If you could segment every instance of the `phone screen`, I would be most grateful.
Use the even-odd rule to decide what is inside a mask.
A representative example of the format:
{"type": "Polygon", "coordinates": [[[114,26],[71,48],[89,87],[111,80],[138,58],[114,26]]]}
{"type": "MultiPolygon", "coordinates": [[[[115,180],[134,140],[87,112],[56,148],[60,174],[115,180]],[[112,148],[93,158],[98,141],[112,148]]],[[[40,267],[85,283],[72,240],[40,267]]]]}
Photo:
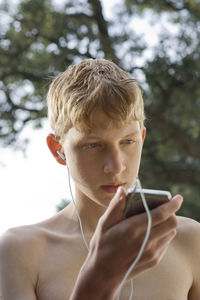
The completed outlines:
{"type": "Polygon", "coordinates": [[[139,190],[141,189],[137,189],[134,191],[130,190],[128,193],[127,198],[127,203],[124,216],[127,218],[133,215],[138,214],[145,212],[145,209],[142,200],[141,196],[141,192],[144,194],[147,204],[150,210],[168,201],[172,198],[171,194],[169,191],[155,190],[145,189],[139,190]]]}

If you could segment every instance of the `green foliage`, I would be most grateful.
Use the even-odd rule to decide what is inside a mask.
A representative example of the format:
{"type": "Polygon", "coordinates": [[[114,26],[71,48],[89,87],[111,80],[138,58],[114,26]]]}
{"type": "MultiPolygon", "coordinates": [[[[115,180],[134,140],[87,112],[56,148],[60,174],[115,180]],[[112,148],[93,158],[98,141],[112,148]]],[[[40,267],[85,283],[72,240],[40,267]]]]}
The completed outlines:
{"type": "Polygon", "coordinates": [[[64,199],[60,200],[62,201],[56,206],[57,213],[58,212],[65,208],[70,202],[70,200],[64,199]]]}
{"type": "Polygon", "coordinates": [[[123,0],[113,8],[114,15],[109,21],[105,20],[100,0],[79,0],[75,1],[65,0],[62,7],[57,7],[49,0],[21,0],[15,10],[9,1],[5,0],[1,7],[0,28],[0,139],[1,144],[16,147],[19,135],[27,123],[31,123],[36,128],[42,127],[42,120],[46,118],[46,103],[45,99],[50,79],[59,72],[64,71],[69,64],[77,62],[85,58],[108,58],[118,63],[132,75],[140,78],[144,94],[147,119],[146,123],[147,131],[140,176],[145,187],[168,189],[173,193],[181,193],[185,198],[185,204],[180,213],[200,220],[199,208],[200,180],[200,128],[199,124],[200,106],[200,89],[199,85],[200,77],[200,28],[199,24],[200,10],[200,2],[193,0],[164,0],[160,1],[152,0],[123,0]],[[159,43],[153,47],[151,56],[145,56],[146,51],[151,49],[138,34],[137,36],[135,22],[137,16],[146,17],[146,13],[151,16],[151,27],[160,24],[163,17],[172,26],[177,26],[173,34],[163,25],[159,37],[159,43]]]}

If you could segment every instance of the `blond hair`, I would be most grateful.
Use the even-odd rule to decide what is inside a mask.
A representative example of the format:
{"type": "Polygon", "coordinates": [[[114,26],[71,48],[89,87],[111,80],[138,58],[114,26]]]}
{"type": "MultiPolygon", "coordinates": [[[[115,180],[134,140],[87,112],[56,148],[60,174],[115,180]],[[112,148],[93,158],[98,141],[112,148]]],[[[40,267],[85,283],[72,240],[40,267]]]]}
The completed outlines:
{"type": "Polygon", "coordinates": [[[66,132],[73,126],[79,129],[90,129],[98,125],[98,114],[102,112],[108,121],[104,126],[108,126],[109,122],[114,121],[119,125],[131,119],[139,120],[142,125],[145,118],[142,94],[136,80],[132,78],[124,71],[112,62],[104,59],[87,59],[74,66],[69,66],[65,72],[59,74],[53,81],[50,86],[47,97],[48,107],[48,115],[50,123],[56,137],[62,141],[66,132]]]}

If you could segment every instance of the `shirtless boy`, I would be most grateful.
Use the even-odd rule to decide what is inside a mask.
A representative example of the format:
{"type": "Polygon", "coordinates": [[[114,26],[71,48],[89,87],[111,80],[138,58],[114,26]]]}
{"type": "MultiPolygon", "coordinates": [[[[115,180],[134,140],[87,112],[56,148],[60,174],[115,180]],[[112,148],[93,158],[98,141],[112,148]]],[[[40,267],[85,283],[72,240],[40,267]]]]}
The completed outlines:
{"type": "MultiPolygon", "coordinates": [[[[126,201],[126,190],[134,184],[138,174],[142,149],[145,136],[143,100],[138,84],[126,73],[110,61],[88,59],[75,66],[71,66],[54,80],[50,87],[48,98],[49,119],[54,133],[46,137],[49,148],[57,162],[67,166],[75,185],[74,198],[82,224],[85,241],[84,243],[77,214],[73,202],[52,218],[37,224],[10,229],[2,236],[0,244],[0,294],[2,300],[86,300],[115,299],[121,282],[128,269],[137,256],[146,232],[147,222],[146,212],[124,219],[124,212],[126,201]]],[[[152,220],[151,233],[142,256],[129,277],[122,290],[120,299],[129,299],[131,282],[133,279],[133,300],[200,300],[200,225],[196,221],[174,215],[182,204],[182,196],[176,195],[167,203],[151,210],[152,220]]]]}

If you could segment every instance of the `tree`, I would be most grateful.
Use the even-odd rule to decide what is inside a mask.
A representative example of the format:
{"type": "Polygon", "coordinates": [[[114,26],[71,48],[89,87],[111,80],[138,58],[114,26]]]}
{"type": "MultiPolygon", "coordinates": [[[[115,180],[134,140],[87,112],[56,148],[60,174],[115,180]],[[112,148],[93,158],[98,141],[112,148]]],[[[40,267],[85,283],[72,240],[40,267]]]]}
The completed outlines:
{"type": "MultiPolygon", "coordinates": [[[[63,9],[59,11],[53,5],[50,0],[21,1],[14,14],[6,0],[2,6],[2,12],[10,17],[8,26],[1,24],[2,28],[0,35],[0,49],[1,63],[0,76],[1,92],[0,116],[1,142],[5,145],[16,145],[18,135],[24,127],[26,123],[31,122],[37,127],[41,127],[42,119],[47,116],[45,97],[50,79],[61,71],[64,71],[69,64],[76,62],[84,58],[97,57],[104,57],[105,52],[107,57],[119,63],[119,60],[115,54],[113,44],[120,43],[121,37],[116,35],[110,38],[108,34],[108,25],[103,17],[101,5],[99,1],[76,1],[76,7],[68,0],[63,9]]],[[[128,46],[131,49],[133,43],[128,46]]]]}
{"type": "Polygon", "coordinates": [[[200,133],[199,120],[200,104],[199,97],[200,91],[199,84],[200,68],[199,27],[200,5],[198,1],[181,0],[145,1],[121,0],[121,4],[116,4],[114,17],[108,22],[105,18],[100,0],[77,0],[75,4],[68,0],[60,7],[55,6],[50,0],[22,0],[13,12],[8,0],[3,2],[1,9],[2,14],[0,36],[0,57],[1,61],[0,76],[1,96],[0,107],[0,140],[3,145],[17,146],[19,134],[27,123],[31,122],[36,127],[42,127],[42,122],[46,117],[46,104],[45,97],[50,79],[59,72],[65,70],[68,65],[84,58],[104,57],[113,60],[135,77],[140,78],[144,94],[147,119],[146,123],[148,134],[145,143],[141,173],[143,185],[153,188],[168,188],[173,193],[178,192],[183,194],[187,200],[184,206],[184,214],[200,220],[199,213],[200,205],[198,201],[200,190],[200,143],[199,139],[200,133]],[[134,30],[134,22],[137,16],[144,17],[145,14],[150,14],[153,23],[158,22],[164,17],[169,24],[176,24],[176,32],[173,36],[163,27],[159,37],[159,43],[154,47],[151,58],[144,58],[148,46],[134,30]],[[142,58],[142,63],[137,61],[142,58]],[[7,16],[6,22],[2,23],[7,16]]]}

